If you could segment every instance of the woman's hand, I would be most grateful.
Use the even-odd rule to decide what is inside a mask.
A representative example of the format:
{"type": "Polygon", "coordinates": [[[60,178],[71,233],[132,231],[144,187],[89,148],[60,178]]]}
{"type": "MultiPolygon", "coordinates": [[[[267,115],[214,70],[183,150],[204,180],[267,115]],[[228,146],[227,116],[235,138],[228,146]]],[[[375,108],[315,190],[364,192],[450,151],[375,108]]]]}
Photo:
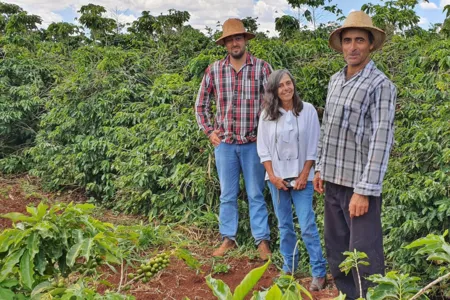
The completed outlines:
{"type": "Polygon", "coordinates": [[[278,189],[280,190],[281,189],[286,191],[289,189],[286,186],[288,183],[281,178],[279,177],[273,176],[269,176],[269,179],[272,184],[278,189]]]}
{"type": "Polygon", "coordinates": [[[309,174],[309,173],[307,174],[303,172],[299,174],[299,175],[295,180],[295,184],[293,188],[295,190],[302,190],[306,188],[307,181],[309,174]]]}

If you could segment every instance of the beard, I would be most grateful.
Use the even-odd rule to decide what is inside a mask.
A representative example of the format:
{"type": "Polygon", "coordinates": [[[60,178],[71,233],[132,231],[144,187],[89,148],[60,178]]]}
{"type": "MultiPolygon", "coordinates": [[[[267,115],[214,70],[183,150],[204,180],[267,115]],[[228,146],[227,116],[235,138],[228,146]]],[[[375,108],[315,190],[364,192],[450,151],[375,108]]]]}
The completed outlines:
{"type": "Polygon", "coordinates": [[[234,59],[241,59],[245,53],[245,48],[242,49],[242,50],[236,53],[236,52],[231,51],[230,54],[234,59]]]}

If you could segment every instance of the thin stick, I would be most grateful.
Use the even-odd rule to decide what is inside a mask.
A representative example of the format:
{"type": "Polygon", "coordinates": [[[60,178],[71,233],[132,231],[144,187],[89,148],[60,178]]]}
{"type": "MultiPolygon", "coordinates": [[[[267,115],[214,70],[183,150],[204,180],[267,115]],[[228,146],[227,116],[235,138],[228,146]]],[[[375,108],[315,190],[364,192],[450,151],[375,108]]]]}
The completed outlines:
{"type": "Polygon", "coordinates": [[[123,278],[124,274],[124,267],[123,258],[122,260],[121,269],[121,273],[119,285],[118,289],[119,293],[122,287],[123,278]]]}
{"type": "Polygon", "coordinates": [[[419,291],[418,293],[413,296],[410,300],[418,299],[426,290],[430,289],[430,288],[438,283],[443,280],[450,277],[450,272],[438,278],[432,282],[430,283],[419,291]]]}

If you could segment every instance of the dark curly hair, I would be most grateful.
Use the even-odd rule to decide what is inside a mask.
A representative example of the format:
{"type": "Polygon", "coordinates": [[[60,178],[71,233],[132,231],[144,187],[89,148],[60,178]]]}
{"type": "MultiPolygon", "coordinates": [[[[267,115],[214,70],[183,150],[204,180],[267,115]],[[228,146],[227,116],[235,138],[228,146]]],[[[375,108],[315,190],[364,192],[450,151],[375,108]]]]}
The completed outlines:
{"type": "Polygon", "coordinates": [[[276,70],[269,76],[265,91],[264,100],[264,104],[263,108],[266,113],[265,119],[272,121],[277,120],[281,116],[281,112],[278,110],[281,106],[281,100],[279,99],[278,92],[279,84],[283,76],[286,74],[290,77],[294,87],[293,102],[293,113],[297,117],[303,108],[303,103],[298,94],[296,90],[296,84],[295,80],[290,72],[286,69],[281,70],[276,70]]]}

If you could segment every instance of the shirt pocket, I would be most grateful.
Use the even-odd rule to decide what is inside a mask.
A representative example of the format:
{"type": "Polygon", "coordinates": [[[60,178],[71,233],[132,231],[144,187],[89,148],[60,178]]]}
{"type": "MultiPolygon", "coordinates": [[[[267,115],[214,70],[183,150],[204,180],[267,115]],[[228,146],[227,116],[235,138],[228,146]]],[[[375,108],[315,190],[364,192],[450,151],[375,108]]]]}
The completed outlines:
{"type": "Polygon", "coordinates": [[[350,131],[356,135],[360,136],[361,134],[362,136],[362,129],[363,129],[361,125],[359,125],[363,123],[363,119],[364,117],[361,110],[353,106],[349,105],[343,105],[343,113],[341,125],[342,128],[350,131]]]}

